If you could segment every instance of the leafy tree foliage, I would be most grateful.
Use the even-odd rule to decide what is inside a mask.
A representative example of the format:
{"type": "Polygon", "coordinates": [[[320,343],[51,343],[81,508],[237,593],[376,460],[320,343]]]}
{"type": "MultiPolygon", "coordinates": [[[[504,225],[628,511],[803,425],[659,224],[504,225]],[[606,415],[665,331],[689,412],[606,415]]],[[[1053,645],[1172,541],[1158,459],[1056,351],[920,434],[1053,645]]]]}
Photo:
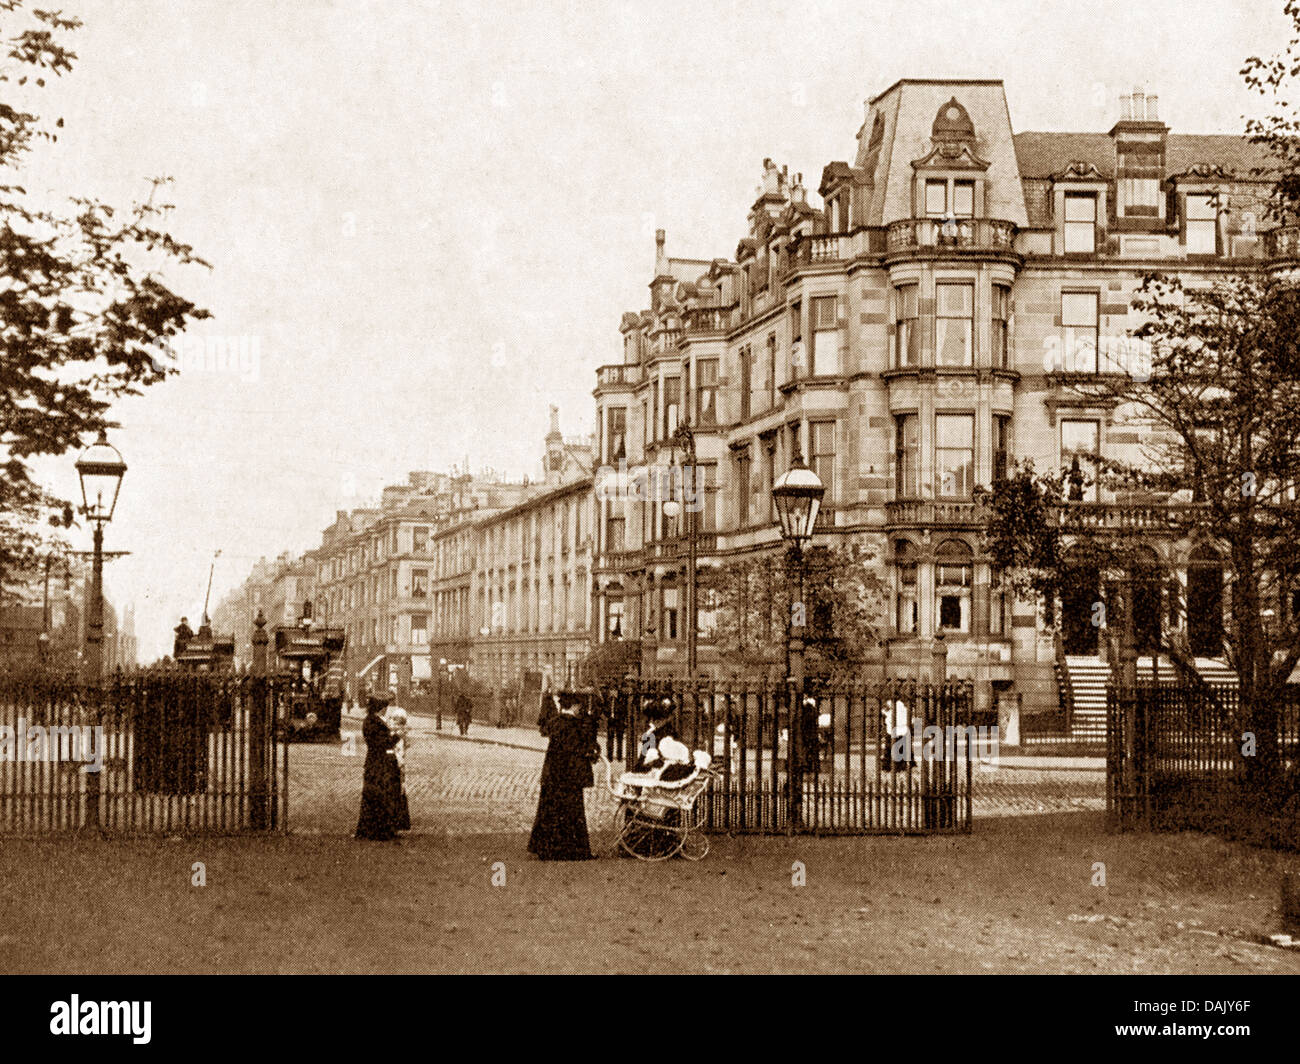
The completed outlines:
{"type": "Polygon", "coordinates": [[[23,162],[37,141],[56,142],[64,120],[44,121],[30,108],[49,77],[71,73],[76,55],[65,42],[81,25],[78,20],[38,9],[25,11],[20,0],[0,0],[0,31],[8,47],[0,66],[0,241],[0,587],[30,573],[55,528],[71,523],[72,510],[65,501],[52,498],[33,478],[29,460],[37,456],[58,456],[78,447],[111,424],[110,413],[113,402],[164,379],[168,363],[155,357],[159,345],[208,313],[167,286],[160,273],[165,267],[205,263],[163,228],[170,204],[158,201],[167,179],[154,181],[148,198],[125,211],[91,198],[74,196],[62,207],[38,201],[20,184],[23,162]]]}
{"type": "MultiPolygon", "coordinates": [[[[1021,585],[1051,598],[1067,594],[1069,576],[1090,566],[1132,572],[1145,547],[1143,530],[1179,536],[1209,547],[1223,560],[1228,598],[1225,655],[1240,678],[1241,726],[1256,735],[1258,754],[1246,764],[1257,779],[1275,781],[1278,716],[1285,685],[1300,659],[1300,518],[1295,492],[1300,483],[1300,290],[1285,276],[1262,271],[1222,276],[1200,286],[1157,273],[1146,276],[1133,305],[1142,322],[1132,335],[1151,346],[1151,372],[1138,378],[1124,371],[1070,382],[1068,387],[1087,404],[1108,407],[1139,432],[1144,442],[1126,459],[1112,456],[1102,467],[1100,481],[1115,494],[1115,509],[1151,516],[1149,526],[1131,515],[1127,529],[1068,520],[1071,502],[1062,496],[1062,476],[1040,478],[1022,471],[984,496],[992,514],[988,530],[991,551],[999,564],[1017,572],[1021,585]]],[[[1184,664],[1189,658],[1184,631],[1178,640],[1165,639],[1163,648],[1184,664]]]]}
{"type": "Polygon", "coordinates": [[[873,568],[874,553],[860,545],[816,546],[803,552],[803,596],[800,600],[800,562],[789,550],[736,559],[715,570],[701,570],[701,594],[713,602],[715,613],[713,640],[722,662],[739,675],[785,676],[788,667],[787,652],[792,623],[802,622],[806,676],[835,682],[861,678],[861,668],[877,647],[884,627],[885,586],[873,568]]]}

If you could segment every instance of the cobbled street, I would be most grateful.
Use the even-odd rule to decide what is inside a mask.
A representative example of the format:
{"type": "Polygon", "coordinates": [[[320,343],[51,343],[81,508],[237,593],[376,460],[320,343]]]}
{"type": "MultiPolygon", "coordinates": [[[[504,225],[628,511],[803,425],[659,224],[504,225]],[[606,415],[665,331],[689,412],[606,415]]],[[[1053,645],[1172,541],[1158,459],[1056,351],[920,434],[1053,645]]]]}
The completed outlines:
{"type": "MultiPolygon", "coordinates": [[[[406,782],[415,833],[458,835],[528,831],[536,807],[545,741],[535,730],[495,728],[475,723],[468,739],[459,738],[448,720],[438,733],[431,721],[414,717],[406,760],[406,782]]],[[[356,824],[365,747],[358,735],[352,745],[297,744],[290,748],[289,824],[294,833],[329,834],[350,832],[356,824]]],[[[1104,772],[1098,770],[1025,768],[1002,764],[994,770],[984,765],[974,776],[975,818],[1022,816],[1104,809],[1104,772]]],[[[614,807],[603,788],[604,776],[598,772],[598,786],[587,792],[588,822],[595,833],[608,825],[614,807]]],[[[344,734],[357,727],[356,718],[347,718],[344,734]]]]}

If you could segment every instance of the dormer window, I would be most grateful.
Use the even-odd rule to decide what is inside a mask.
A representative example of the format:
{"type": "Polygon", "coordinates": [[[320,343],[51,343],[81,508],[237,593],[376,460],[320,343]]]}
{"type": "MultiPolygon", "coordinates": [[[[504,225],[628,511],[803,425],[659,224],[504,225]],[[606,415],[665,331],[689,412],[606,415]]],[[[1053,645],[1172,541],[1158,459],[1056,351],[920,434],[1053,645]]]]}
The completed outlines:
{"type": "Polygon", "coordinates": [[[928,217],[941,217],[947,214],[947,182],[943,180],[936,180],[932,179],[925,182],[925,212],[928,217]]]}
{"type": "Polygon", "coordinates": [[[924,182],[925,212],[926,217],[941,218],[945,217],[972,218],[975,214],[975,181],[965,179],[928,178],[924,182]]]}
{"type": "Polygon", "coordinates": [[[954,180],[953,184],[952,213],[957,218],[970,218],[974,216],[975,182],[970,180],[954,180]]]}
{"type": "Polygon", "coordinates": [[[1158,142],[1137,141],[1121,145],[1117,150],[1117,192],[1120,217],[1153,219],[1161,216],[1161,183],[1164,170],[1164,147],[1158,142]]]}
{"type": "Polygon", "coordinates": [[[1066,192],[1064,203],[1064,249],[1067,254],[1076,253],[1095,253],[1096,244],[1097,196],[1092,192],[1066,192]]]}
{"type": "Polygon", "coordinates": [[[1185,235],[1186,251],[1188,255],[1216,255],[1218,250],[1217,197],[1212,194],[1188,194],[1185,198],[1185,235]]]}

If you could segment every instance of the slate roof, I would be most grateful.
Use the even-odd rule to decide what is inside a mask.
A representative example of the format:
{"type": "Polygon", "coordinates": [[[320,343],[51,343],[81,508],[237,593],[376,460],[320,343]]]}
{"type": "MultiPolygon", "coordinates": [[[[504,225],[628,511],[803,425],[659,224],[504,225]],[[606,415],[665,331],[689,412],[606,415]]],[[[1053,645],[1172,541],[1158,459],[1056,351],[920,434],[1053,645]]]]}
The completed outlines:
{"type": "MultiPolygon", "coordinates": [[[[1093,165],[1105,178],[1113,178],[1115,170],[1114,140],[1105,133],[1037,132],[1021,132],[1013,136],[1021,178],[1047,178],[1062,171],[1074,160],[1083,160],[1093,165]]],[[[1245,137],[1229,134],[1213,134],[1203,135],[1170,133],[1166,145],[1166,173],[1172,175],[1180,173],[1199,163],[1217,166],[1241,179],[1251,179],[1253,167],[1268,167],[1274,159],[1265,146],[1252,144],[1245,137]]]]}

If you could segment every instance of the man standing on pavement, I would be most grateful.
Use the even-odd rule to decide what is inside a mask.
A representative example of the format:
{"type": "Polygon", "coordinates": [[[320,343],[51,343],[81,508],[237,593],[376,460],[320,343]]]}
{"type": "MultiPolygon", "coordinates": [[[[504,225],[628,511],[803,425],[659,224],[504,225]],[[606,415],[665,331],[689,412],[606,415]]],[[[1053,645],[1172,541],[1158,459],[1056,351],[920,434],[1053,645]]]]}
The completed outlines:
{"type": "Polygon", "coordinates": [[[472,704],[463,687],[457,684],[454,700],[454,706],[458,730],[461,736],[466,736],[472,719],[472,704]]]}

